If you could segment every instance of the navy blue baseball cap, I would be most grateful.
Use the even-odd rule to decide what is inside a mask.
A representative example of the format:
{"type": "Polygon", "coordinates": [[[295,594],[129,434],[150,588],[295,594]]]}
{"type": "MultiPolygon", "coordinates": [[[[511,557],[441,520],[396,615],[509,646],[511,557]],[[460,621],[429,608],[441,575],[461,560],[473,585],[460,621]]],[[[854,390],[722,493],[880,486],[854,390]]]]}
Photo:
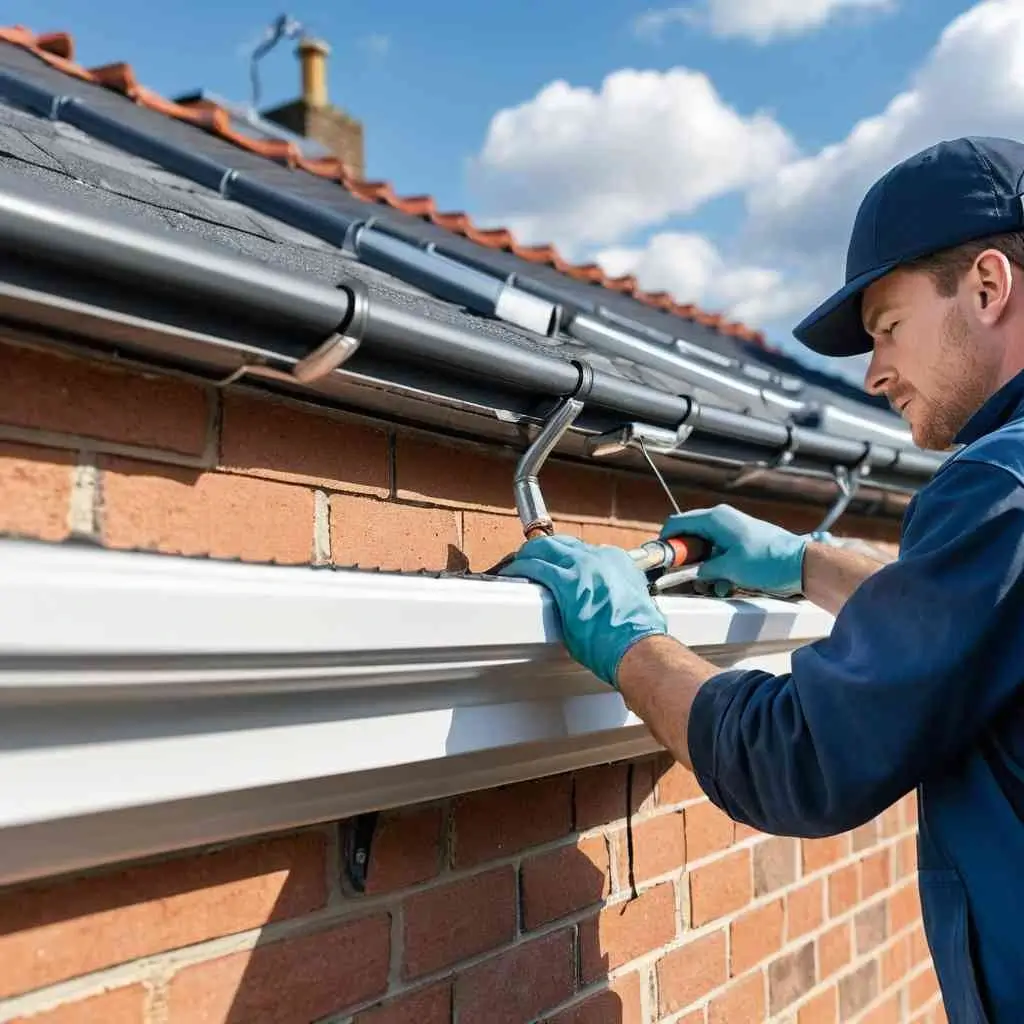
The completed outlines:
{"type": "Polygon", "coordinates": [[[847,252],[845,285],[813,311],[794,330],[795,337],[813,351],[828,356],[849,356],[871,351],[873,342],[861,321],[861,296],[866,287],[906,262],[977,238],[1024,229],[1024,208],[1021,195],[1024,178],[1024,143],[1002,138],[970,137],[937,143],[893,167],[869,189],[857,212],[847,252]]]}

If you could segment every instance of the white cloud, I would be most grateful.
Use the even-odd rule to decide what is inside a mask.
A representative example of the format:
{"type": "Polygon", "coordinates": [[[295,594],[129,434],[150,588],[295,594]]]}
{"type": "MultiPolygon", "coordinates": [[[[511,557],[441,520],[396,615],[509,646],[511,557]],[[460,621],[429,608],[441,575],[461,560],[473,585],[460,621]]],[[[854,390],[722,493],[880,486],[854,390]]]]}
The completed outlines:
{"type": "Polygon", "coordinates": [[[949,24],[908,90],[896,96],[880,114],[857,123],[842,141],[777,169],[772,179],[749,191],[745,242],[769,261],[796,258],[807,267],[827,265],[830,286],[841,280],[846,245],[857,207],[870,185],[900,160],[944,138],[988,134],[1024,138],[1024,4],[1019,0],[984,0],[949,24]]]}
{"type": "Polygon", "coordinates": [[[664,232],[653,235],[643,247],[612,247],[598,251],[595,257],[606,273],[617,275],[633,273],[645,290],[665,290],[685,301],[693,302],[747,323],[756,324],[790,317],[804,311],[814,292],[805,282],[787,282],[783,273],[775,268],[728,260],[714,244],[700,234],[681,232],[664,232]]]}
{"type": "Polygon", "coordinates": [[[674,6],[672,7],[648,10],[635,18],[632,24],[634,34],[643,39],[651,41],[660,41],[664,34],[666,29],[675,24],[683,24],[692,23],[695,19],[695,11],[689,6],[674,6]]]}
{"type": "MultiPolygon", "coordinates": [[[[878,11],[891,10],[895,5],[894,0],[704,0],[702,4],[686,10],[691,19],[705,26],[713,35],[723,38],[742,38],[763,45],[778,39],[802,35],[822,28],[828,21],[841,14],[856,11],[878,11]]],[[[669,8],[677,13],[681,8],[669,8]]]]}
{"type": "Polygon", "coordinates": [[[766,113],[741,114],[723,101],[706,75],[679,67],[665,72],[622,70],[608,76],[598,91],[554,81],[521,106],[501,111],[492,118],[482,151],[471,169],[472,183],[483,199],[482,205],[527,240],[553,241],[570,251],[586,243],[605,244],[671,216],[689,213],[715,197],[744,188],[765,177],[795,153],[786,132],[766,113]]]}
{"type": "Polygon", "coordinates": [[[843,281],[846,246],[856,209],[870,185],[901,159],[944,138],[990,134],[1024,139],[1024,0],[982,0],[949,24],[904,91],[821,150],[799,155],[784,128],[767,115],[743,115],[728,105],[704,76],[684,69],[664,73],[623,71],[609,77],[597,92],[554,82],[526,104],[495,116],[475,170],[493,211],[529,241],[555,241],[575,259],[596,258],[609,273],[635,272],[643,288],[668,290],[681,302],[691,301],[768,330],[773,339],[785,344],[795,323],[843,281]],[[746,198],[746,220],[734,236],[715,243],[666,222],[727,194],[746,198]]]}
{"type": "Polygon", "coordinates": [[[391,40],[388,35],[376,33],[372,33],[363,37],[359,41],[360,47],[372,57],[383,57],[387,55],[390,50],[391,40]]]}

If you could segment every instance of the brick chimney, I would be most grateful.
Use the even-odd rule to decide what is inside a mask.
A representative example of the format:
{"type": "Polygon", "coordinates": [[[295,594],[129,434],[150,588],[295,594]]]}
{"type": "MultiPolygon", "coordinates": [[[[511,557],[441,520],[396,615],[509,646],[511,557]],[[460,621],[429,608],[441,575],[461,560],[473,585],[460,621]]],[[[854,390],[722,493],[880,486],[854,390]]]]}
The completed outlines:
{"type": "Polygon", "coordinates": [[[283,126],[292,132],[317,141],[346,164],[350,173],[359,178],[364,177],[364,137],[363,124],[329,103],[327,83],[327,60],[331,48],[323,41],[305,36],[297,45],[297,55],[300,61],[302,90],[301,97],[271,110],[263,111],[262,116],[283,126]]]}

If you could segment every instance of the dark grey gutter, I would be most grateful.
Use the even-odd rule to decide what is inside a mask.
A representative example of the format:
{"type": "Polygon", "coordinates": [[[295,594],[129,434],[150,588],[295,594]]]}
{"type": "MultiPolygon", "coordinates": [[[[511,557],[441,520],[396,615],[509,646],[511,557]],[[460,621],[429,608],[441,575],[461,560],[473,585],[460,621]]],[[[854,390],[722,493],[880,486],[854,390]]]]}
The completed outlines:
{"type": "MultiPolygon", "coordinates": [[[[576,388],[579,373],[570,362],[456,326],[429,320],[375,297],[368,300],[359,282],[346,282],[335,289],[190,237],[149,231],[112,218],[102,220],[85,215],[39,187],[20,180],[0,193],[0,250],[7,250],[11,263],[20,260],[63,269],[122,289],[127,281],[132,295],[146,291],[187,309],[194,318],[205,312],[213,321],[233,316],[298,331],[305,340],[304,356],[347,327],[356,305],[360,308],[358,340],[372,352],[448,369],[454,374],[506,385],[540,398],[565,396],[576,388]]],[[[625,418],[671,428],[688,425],[697,431],[766,449],[766,458],[791,448],[831,466],[856,466],[865,456],[865,445],[815,431],[699,405],[684,395],[668,394],[597,370],[588,404],[625,418]]],[[[941,462],[877,444],[867,456],[870,466],[917,479],[927,478],[941,462]]],[[[270,331],[276,351],[292,359],[296,344],[270,331]]]]}

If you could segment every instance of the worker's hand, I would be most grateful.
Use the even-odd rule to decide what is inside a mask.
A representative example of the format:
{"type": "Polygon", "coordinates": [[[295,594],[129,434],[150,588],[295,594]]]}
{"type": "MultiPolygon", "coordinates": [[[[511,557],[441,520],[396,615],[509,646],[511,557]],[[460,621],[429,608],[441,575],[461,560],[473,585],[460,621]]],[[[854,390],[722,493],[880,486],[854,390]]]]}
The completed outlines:
{"type": "Polygon", "coordinates": [[[525,577],[546,587],[551,593],[559,612],[565,643],[571,656],[611,686],[615,686],[618,666],[625,653],[638,641],[648,636],[667,633],[667,623],[648,592],[646,577],[622,548],[590,545],[568,535],[532,539],[524,544],[513,561],[500,571],[500,575],[525,577]]]}
{"type": "Polygon", "coordinates": [[[803,592],[803,563],[807,540],[778,526],[747,515],[727,505],[669,516],[660,534],[661,539],[689,535],[704,538],[712,544],[711,556],[697,568],[698,579],[717,582],[724,581],[740,588],[782,596],[791,596],[803,592]]]}

